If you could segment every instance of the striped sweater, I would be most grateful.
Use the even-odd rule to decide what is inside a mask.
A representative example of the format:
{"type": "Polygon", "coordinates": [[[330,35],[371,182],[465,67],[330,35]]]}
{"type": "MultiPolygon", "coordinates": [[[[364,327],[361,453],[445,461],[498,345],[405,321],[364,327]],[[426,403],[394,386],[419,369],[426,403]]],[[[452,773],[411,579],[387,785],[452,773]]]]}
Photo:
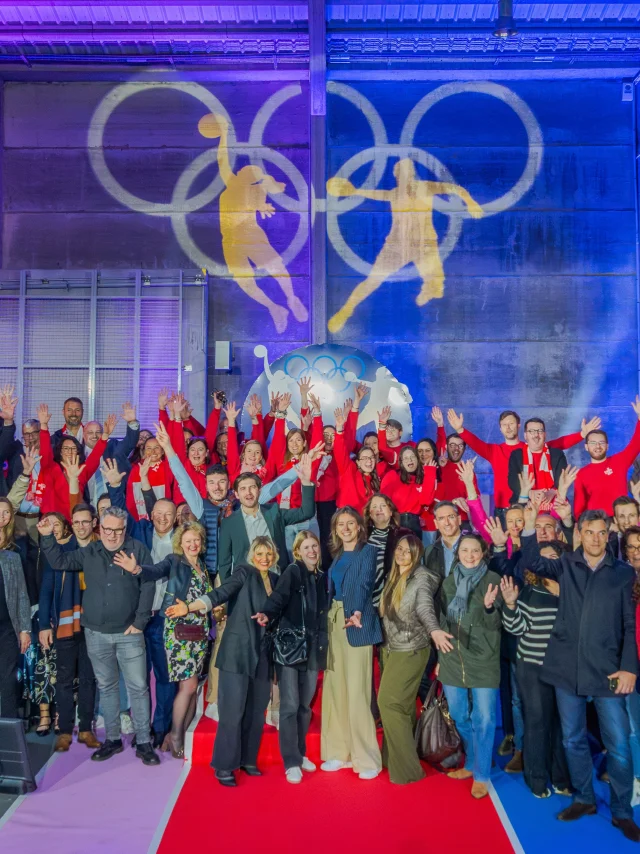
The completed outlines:
{"type": "Polygon", "coordinates": [[[519,636],[517,655],[518,659],[531,664],[542,665],[551,633],[553,629],[558,609],[558,597],[549,592],[543,587],[525,585],[517,601],[515,611],[505,606],[502,610],[502,619],[505,629],[512,634],[519,636]]]}

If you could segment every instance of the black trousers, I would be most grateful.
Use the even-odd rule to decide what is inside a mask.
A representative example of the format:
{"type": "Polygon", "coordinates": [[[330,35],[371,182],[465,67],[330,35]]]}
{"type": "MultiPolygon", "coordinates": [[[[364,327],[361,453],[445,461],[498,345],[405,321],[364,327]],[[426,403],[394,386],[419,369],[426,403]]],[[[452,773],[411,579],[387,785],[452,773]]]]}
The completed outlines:
{"type": "Polygon", "coordinates": [[[336,500],[329,500],[327,501],[320,501],[316,502],[316,516],[319,528],[321,549],[322,565],[326,572],[332,560],[328,545],[330,536],[331,524],[331,519],[336,510],[336,500]]]}
{"type": "Polygon", "coordinates": [[[513,736],[515,731],[512,706],[513,698],[511,684],[511,661],[505,656],[501,654],[500,659],[500,698],[501,714],[504,736],[510,735],[513,736]]]}
{"type": "Polygon", "coordinates": [[[265,713],[270,699],[271,685],[268,656],[262,651],[255,677],[224,671],[219,671],[218,704],[219,719],[211,765],[217,771],[233,771],[241,766],[255,766],[261,741],[265,718],[265,713]]]}
{"type": "Polygon", "coordinates": [[[18,718],[18,683],[17,678],[20,655],[18,640],[12,623],[1,623],[0,628],[0,717],[9,718],[18,718]]]}
{"type": "Polygon", "coordinates": [[[571,788],[570,776],[562,740],[562,730],[553,687],[540,681],[541,666],[524,662],[518,659],[516,674],[521,696],[524,721],[524,746],[523,753],[525,781],[534,794],[543,794],[550,778],[553,785],[562,788],[571,788]]]}
{"type": "Polygon", "coordinates": [[[96,692],[96,682],[92,665],[87,652],[84,632],[82,631],[68,638],[55,639],[57,666],[57,679],[55,694],[60,734],[72,735],[75,721],[73,689],[74,680],[77,674],[79,680],[78,701],[79,732],[91,731],[94,713],[96,692]]]}
{"type": "Polygon", "coordinates": [[[312,717],[311,704],[317,686],[318,670],[298,670],[294,667],[289,667],[276,665],[277,676],[280,692],[279,745],[285,768],[300,767],[306,754],[306,738],[312,717]]]}

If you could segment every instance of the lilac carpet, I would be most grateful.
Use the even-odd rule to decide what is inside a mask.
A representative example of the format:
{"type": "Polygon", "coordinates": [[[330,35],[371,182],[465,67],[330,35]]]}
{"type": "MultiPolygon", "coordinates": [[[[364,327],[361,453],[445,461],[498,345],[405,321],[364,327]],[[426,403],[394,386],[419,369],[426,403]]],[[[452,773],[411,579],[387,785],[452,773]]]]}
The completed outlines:
{"type": "Polygon", "coordinates": [[[183,762],[171,758],[169,754],[161,754],[161,766],[145,767],[135,756],[128,737],[125,751],[104,763],[90,762],[91,751],[75,742],[68,753],[60,754],[47,770],[38,790],[24,799],[0,830],[0,851],[11,851],[32,854],[46,850],[48,854],[146,854],[183,767],[183,762]]]}

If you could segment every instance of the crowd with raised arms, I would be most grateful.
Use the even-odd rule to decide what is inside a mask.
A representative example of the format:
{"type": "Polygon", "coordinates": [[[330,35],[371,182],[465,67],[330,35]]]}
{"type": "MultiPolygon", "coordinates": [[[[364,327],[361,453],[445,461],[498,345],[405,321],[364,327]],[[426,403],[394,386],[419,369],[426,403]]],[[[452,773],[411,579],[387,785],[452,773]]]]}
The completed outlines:
{"type": "Polygon", "coordinates": [[[241,407],[217,391],[206,426],[197,422],[184,395],[161,389],[157,423],[141,429],[134,406],[123,403],[124,438],[112,439],[119,416],[85,423],[83,401],[71,396],[63,403],[63,427],[51,433],[49,405],[42,403],[16,431],[14,388],[0,389],[0,716],[23,717],[43,736],[56,728],[55,750],[69,751],[75,730],[98,762],[124,750],[122,734],[132,734],[136,754],[147,766],[159,764],[158,750],[184,758],[186,733],[195,715],[198,687],[207,677],[205,714],[218,722],[211,765],[221,786],[236,787],[243,774],[259,777],[258,755],[265,722],[277,727],[286,780],[296,785],[317,768],[307,755],[306,741],[321,673],[321,771],[349,773],[370,781],[386,767],[392,784],[410,784],[426,776],[414,738],[419,699],[438,681],[464,748],[464,762],[447,772],[453,787],[468,778],[474,799],[487,796],[495,754],[506,758],[505,772],[521,775],[535,798],[559,797],[558,819],[569,822],[596,813],[594,775],[609,784],[611,821],[629,840],[640,841],[632,807],[640,803],[640,708],[636,611],[640,597],[640,485],[628,482],[629,469],[640,453],[640,399],[630,405],[635,424],[628,446],[612,455],[599,417],[583,420],[577,432],[551,440],[541,417],[531,417],[522,426],[518,413],[508,409],[498,417],[502,443],[490,443],[474,435],[454,408],[445,415],[434,405],[435,436],[408,442],[388,405],[364,435],[358,425],[360,407],[370,390],[362,383],[326,423],[311,379],[300,379],[299,427],[290,428],[291,394],[272,394],[268,413],[256,394],[245,403],[251,435],[240,430],[241,407]],[[493,496],[481,496],[473,464],[478,455],[488,461],[493,473],[493,496]],[[582,443],[591,461],[581,469],[568,465],[564,450],[582,443]],[[499,722],[504,736],[495,747],[499,722]]]}

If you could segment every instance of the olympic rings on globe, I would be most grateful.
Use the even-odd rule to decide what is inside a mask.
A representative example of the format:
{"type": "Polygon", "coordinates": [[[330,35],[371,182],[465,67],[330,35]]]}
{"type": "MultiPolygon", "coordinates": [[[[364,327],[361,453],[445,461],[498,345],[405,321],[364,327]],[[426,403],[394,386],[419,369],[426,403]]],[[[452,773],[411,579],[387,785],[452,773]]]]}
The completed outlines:
{"type": "Polygon", "coordinates": [[[104,135],[107,122],[117,107],[133,95],[156,89],[172,89],[192,96],[205,105],[210,112],[221,114],[226,118],[229,129],[228,152],[232,172],[238,155],[247,156],[251,164],[264,169],[264,159],[283,171],[294,187],[298,197],[294,198],[285,193],[278,194],[274,199],[283,210],[300,214],[297,229],[289,245],[281,255],[285,265],[296,257],[307,241],[309,225],[308,217],[309,203],[308,186],[299,169],[283,154],[262,144],[262,139],[267,123],[279,106],[302,92],[299,84],[286,85],[265,101],[254,119],[247,143],[237,142],[232,120],[219,99],[203,86],[189,82],[163,83],[138,81],[120,85],[111,89],[95,110],[88,132],[88,154],[94,173],[107,192],[120,203],[136,212],[169,217],[180,247],[192,262],[218,276],[229,276],[226,264],[214,260],[196,246],[188,231],[187,215],[201,209],[215,200],[226,186],[218,173],[210,184],[190,199],[188,193],[196,178],[208,167],[217,162],[217,148],[204,151],[184,171],[178,179],[170,203],[159,203],[146,200],[130,192],[117,181],[107,164],[104,152],[104,135]]]}
{"type": "Polygon", "coordinates": [[[365,373],[365,365],[362,359],[354,354],[349,354],[343,357],[339,365],[334,357],[326,353],[316,357],[311,364],[306,357],[299,353],[293,353],[286,358],[283,367],[284,373],[293,379],[298,380],[307,373],[318,376],[330,381],[339,373],[346,381],[344,386],[335,392],[340,393],[346,390],[352,382],[359,380],[365,373]],[[300,360],[304,366],[297,372],[291,373],[290,366],[296,360],[300,360]],[[352,371],[344,365],[350,361],[356,362],[358,366],[358,374],[352,371]],[[320,369],[319,365],[324,359],[332,366],[326,371],[320,369]],[[356,379],[345,379],[349,372],[356,379]]]}

